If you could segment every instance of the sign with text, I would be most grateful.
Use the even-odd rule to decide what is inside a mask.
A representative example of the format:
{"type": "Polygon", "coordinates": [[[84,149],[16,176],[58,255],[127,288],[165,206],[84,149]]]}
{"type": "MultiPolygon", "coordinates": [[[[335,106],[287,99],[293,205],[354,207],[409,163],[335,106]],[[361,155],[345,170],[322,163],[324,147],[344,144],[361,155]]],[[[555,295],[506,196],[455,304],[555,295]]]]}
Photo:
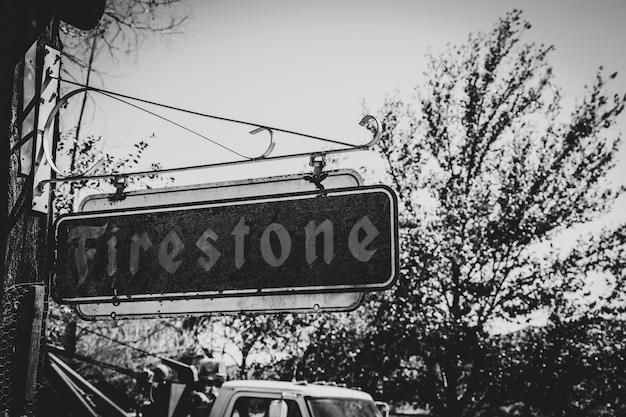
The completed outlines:
{"type": "Polygon", "coordinates": [[[384,185],[330,190],[326,196],[309,192],[173,206],[74,214],[60,217],[55,226],[55,260],[53,282],[53,295],[58,302],[67,303],[118,302],[122,300],[165,300],[232,296],[359,291],[369,291],[387,288],[394,282],[398,269],[397,201],[392,190],[384,185]]]}

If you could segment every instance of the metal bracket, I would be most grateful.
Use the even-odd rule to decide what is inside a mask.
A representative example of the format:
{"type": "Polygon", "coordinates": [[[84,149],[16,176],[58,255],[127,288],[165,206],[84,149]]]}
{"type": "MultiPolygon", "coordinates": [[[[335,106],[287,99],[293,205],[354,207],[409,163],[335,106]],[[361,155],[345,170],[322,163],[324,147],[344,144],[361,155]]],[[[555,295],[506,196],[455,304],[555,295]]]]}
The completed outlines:
{"type": "MultiPolygon", "coordinates": [[[[274,149],[275,145],[273,135],[273,131],[271,128],[267,127],[259,127],[249,132],[250,134],[254,135],[265,130],[269,133],[270,139],[268,147],[266,149],[263,154],[256,158],[258,159],[267,158],[271,153],[274,149]]],[[[248,158],[251,159],[253,158],[248,158]]]]}
{"type": "MultiPolygon", "coordinates": [[[[48,46],[45,46],[44,59],[44,78],[42,81],[42,86],[41,99],[38,122],[38,132],[43,131],[47,117],[52,111],[58,99],[58,79],[60,67],[61,52],[48,46]]],[[[40,135],[37,135],[36,144],[36,150],[35,169],[33,185],[33,195],[32,210],[47,214],[49,209],[49,199],[50,185],[39,187],[43,180],[50,179],[52,174],[50,165],[46,163],[43,151],[43,143],[40,135]]]]}
{"type": "MultiPolygon", "coordinates": [[[[56,178],[45,180],[37,185],[46,185],[50,183],[69,182],[100,179],[112,179],[117,177],[121,174],[115,172],[96,175],[87,175],[103,162],[104,158],[97,160],[88,168],[80,172],[62,173],[54,163],[51,147],[50,128],[53,124],[54,118],[59,111],[71,97],[78,94],[91,92],[98,93],[127,105],[131,106],[175,125],[193,134],[208,140],[216,145],[226,149],[242,158],[241,160],[177,167],[155,170],[146,170],[123,174],[125,178],[147,176],[157,174],[237,165],[262,161],[271,161],[310,156],[319,156],[365,150],[371,148],[380,140],[382,133],[380,124],[374,116],[366,115],[358,123],[372,133],[372,138],[364,144],[356,144],[258,124],[174,107],[164,104],[84,85],[67,80],[56,79],[79,87],[60,98],[49,116],[43,131],[43,149],[47,162],[56,174],[56,178]],[[133,103],[138,102],[180,111],[198,116],[254,127],[249,133],[255,135],[266,130],[270,138],[268,145],[261,155],[251,156],[240,153],[193,130],[133,103]],[[312,152],[294,153],[271,156],[275,146],[274,133],[299,136],[303,138],[341,146],[343,147],[325,150],[321,153],[311,154],[312,152]]],[[[322,172],[324,161],[314,171],[310,178],[325,195],[325,191],[320,184],[325,177],[322,172]]],[[[315,162],[310,163],[315,167],[315,162]]]]}
{"type": "Polygon", "coordinates": [[[23,90],[24,104],[21,117],[21,138],[24,143],[19,149],[20,157],[20,174],[26,176],[33,175],[32,203],[31,207],[33,211],[48,214],[49,196],[49,186],[48,182],[51,178],[50,166],[44,157],[43,146],[40,133],[44,128],[48,115],[52,112],[58,98],[57,94],[61,55],[60,51],[49,46],[35,42],[26,54],[25,59],[23,90]]]}
{"type": "Polygon", "coordinates": [[[323,170],[326,164],[326,159],[324,153],[316,153],[310,155],[310,160],[309,165],[313,167],[313,173],[310,175],[306,175],[302,178],[313,183],[320,190],[321,196],[326,196],[327,192],[321,181],[328,177],[328,173],[324,173],[323,170]]]}
{"type": "Polygon", "coordinates": [[[120,201],[126,199],[125,189],[127,185],[127,178],[123,176],[115,176],[112,182],[116,189],[115,193],[110,198],[110,200],[115,201],[120,201]]]}

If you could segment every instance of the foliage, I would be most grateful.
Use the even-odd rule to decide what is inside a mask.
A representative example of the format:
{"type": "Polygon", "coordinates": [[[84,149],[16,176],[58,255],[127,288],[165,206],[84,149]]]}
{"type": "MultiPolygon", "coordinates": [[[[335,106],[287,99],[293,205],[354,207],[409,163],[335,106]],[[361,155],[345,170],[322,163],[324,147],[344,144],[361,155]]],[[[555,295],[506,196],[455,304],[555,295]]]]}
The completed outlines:
{"type": "MultiPolygon", "coordinates": [[[[74,172],[85,172],[89,170],[88,176],[106,175],[116,172],[123,172],[138,164],[144,153],[149,146],[149,142],[145,140],[140,140],[132,145],[132,151],[119,159],[110,154],[101,152],[99,144],[103,141],[103,137],[89,136],[80,141],[74,140],[73,131],[63,132],[57,147],[57,161],[75,159],[73,166],[74,172]]],[[[116,192],[112,180],[108,186],[104,179],[85,179],[72,182],[59,183],[56,188],[54,207],[56,215],[75,211],[78,198],[85,195],[89,192],[116,192]]],[[[131,178],[126,180],[126,186],[133,185],[138,185],[149,189],[160,181],[167,184],[172,182],[172,178],[164,178],[155,171],[161,169],[160,163],[153,163],[150,168],[156,173],[141,178],[131,178]]]]}
{"type": "MultiPolygon", "coordinates": [[[[498,21],[490,32],[470,35],[467,42],[437,55],[429,55],[424,85],[417,89],[417,103],[412,105],[398,95],[388,97],[380,112],[383,134],[379,147],[391,183],[401,201],[401,273],[396,287],[356,314],[370,316],[361,335],[331,325],[331,332],[345,337],[342,345],[325,344],[317,356],[316,367],[329,357],[342,373],[350,355],[341,351],[359,352],[354,360],[369,351],[389,368],[363,372],[383,380],[376,390],[383,399],[417,398],[418,402],[438,415],[463,416],[513,412],[518,401],[533,415],[560,415],[567,410],[574,412],[577,402],[589,400],[581,387],[606,374],[581,376],[563,392],[559,405],[549,405],[549,393],[568,376],[564,363],[572,364],[569,358],[592,357],[596,344],[582,341],[568,352],[564,335],[582,320],[623,319],[624,275],[624,227],[584,236],[572,247],[557,246],[557,238],[572,227],[592,221],[607,212],[623,190],[607,183],[606,176],[614,167],[620,140],[612,128],[624,107],[624,97],[606,93],[607,84],[617,74],[605,75],[601,67],[584,97],[567,117],[548,59],[553,47],[522,42],[522,37],[531,27],[516,9],[498,21]],[[550,332],[504,346],[490,332],[496,322],[525,323],[538,314],[560,318],[550,332]],[[536,393],[523,396],[533,385],[544,388],[546,402],[529,401],[536,393]],[[599,297],[589,290],[602,277],[608,285],[607,294],[599,297]],[[560,360],[554,367],[546,360],[538,361],[532,352],[560,360]],[[528,349],[528,355],[508,355],[507,349],[528,349]],[[551,371],[549,379],[544,368],[533,374],[530,369],[540,363],[551,371]],[[519,385],[511,385],[506,381],[515,376],[519,385]]],[[[603,337],[616,337],[608,330],[600,327],[603,337]]]]}
{"type": "Polygon", "coordinates": [[[86,362],[79,359],[71,360],[71,365],[81,376],[85,377],[116,403],[126,409],[136,408],[143,398],[143,388],[137,375],[146,369],[152,369],[164,357],[180,360],[197,353],[195,340],[187,329],[182,325],[182,321],[173,321],[160,319],[140,320],[120,320],[93,322],[80,321],[72,310],[66,306],[55,306],[49,318],[49,326],[48,343],[63,348],[67,351],[87,357],[96,363],[86,362]]]}
{"type": "Polygon", "coordinates": [[[189,13],[182,0],[107,0],[103,16],[97,27],[89,31],[82,31],[61,22],[60,32],[63,45],[64,72],[74,79],[79,79],[78,74],[83,70],[91,71],[94,58],[101,54],[116,64],[120,59],[126,59],[134,55],[147,39],[157,36],[163,41],[183,32],[189,13]]]}
{"type": "Polygon", "coordinates": [[[242,313],[235,315],[228,315],[220,317],[200,317],[186,320],[187,325],[196,332],[209,334],[213,343],[209,346],[204,345],[206,351],[210,351],[212,355],[236,362],[237,371],[234,377],[240,379],[293,379],[297,372],[296,368],[305,348],[310,342],[309,335],[317,317],[309,314],[295,314],[277,313],[269,314],[247,313],[242,313]],[[218,324],[208,328],[207,323],[218,324]]]}
{"type": "Polygon", "coordinates": [[[564,323],[554,316],[547,326],[541,328],[531,327],[515,333],[494,337],[494,344],[498,349],[499,365],[491,404],[511,404],[507,407],[492,407],[486,415],[504,415],[504,410],[515,411],[520,415],[583,416],[603,416],[624,415],[626,408],[620,392],[626,380],[622,364],[625,358],[626,350],[623,342],[625,327],[624,321],[583,319],[564,323]]]}

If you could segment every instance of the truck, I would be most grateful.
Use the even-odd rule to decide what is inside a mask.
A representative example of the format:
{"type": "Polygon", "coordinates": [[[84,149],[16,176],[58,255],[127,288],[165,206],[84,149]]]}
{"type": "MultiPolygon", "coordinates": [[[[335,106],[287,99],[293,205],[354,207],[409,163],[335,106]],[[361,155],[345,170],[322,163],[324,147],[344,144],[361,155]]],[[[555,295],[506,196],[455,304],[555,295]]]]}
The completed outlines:
{"type": "Polygon", "coordinates": [[[382,417],[380,410],[369,393],[358,390],[334,385],[303,382],[305,381],[292,382],[272,380],[234,380],[225,382],[210,395],[200,398],[201,391],[189,390],[187,385],[169,384],[165,395],[153,393],[154,402],[143,409],[146,417],[181,417],[186,416],[201,417],[382,417]],[[156,412],[152,413],[153,408],[156,412]]]}
{"type": "Polygon", "coordinates": [[[363,391],[336,386],[302,382],[239,380],[225,382],[220,389],[210,411],[209,417],[382,417],[371,396],[363,391]]]}
{"type": "MultiPolygon", "coordinates": [[[[301,381],[295,382],[272,380],[237,380],[225,381],[225,364],[220,360],[207,359],[195,366],[164,357],[163,363],[155,368],[141,373],[127,371],[129,375],[139,379],[146,388],[146,400],[137,412],[131,413],[123,410],[59,359],[59,355],[70,356],[80,360],[89,360],[76,354],[69,355],[61,349],[49,345],[48,360],[49,368],[56,371],[57,378],[51,378],[67,388],[58,394],[68,399],[67,404],[73,416],[156,417],[384,417],[380,405],[367,392],[326,383],[301,381]]],[[[126,372],[121,368],[116,371],[126,372]]]]}

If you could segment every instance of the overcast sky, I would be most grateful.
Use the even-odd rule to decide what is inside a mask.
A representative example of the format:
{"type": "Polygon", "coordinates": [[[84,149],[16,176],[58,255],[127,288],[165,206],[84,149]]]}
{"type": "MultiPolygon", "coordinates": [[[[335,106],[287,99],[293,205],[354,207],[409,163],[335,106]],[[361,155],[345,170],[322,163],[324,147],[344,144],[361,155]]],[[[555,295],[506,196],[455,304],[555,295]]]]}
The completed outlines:
{"type": "MultiPolygon", "coordinates": [[[[619,0],[500,1],[336,0],[297,1],[279,0],[258,1],[248,0],[214,1],[194,0],[186,3],[192,15],[183,34],[166,41],[158,39],[146,42],[133,60],[114,63],[104,57],[95,64],[112,76],[103,78],[106,89],[196,111],[357,143],[368,141],[368,132],[357,125],[362,113],[362,102],[375,114],[385,93],[398,89],[408,92],[421,83],[427,51],[443,51],[448,43],[461,44],[471,32],[488,31],[498,18],[514,8],[523,10],[523,15],[533,26],[524,39],[556,46],[550,58],[559,85],[563,87],[565,103],[570,105],[583,94],[584,85],[592,82],[598,66],[604,65],[608,73],[619,70],[620,74],[611,87],[616,91],[626,92],[626,58],[623,44],[626,39],[626,2],[619,0]]],[[[197,136],[126,106],[117,103],[105,106],[103,135],[108,139],[105,151],[123,153],[136,139],[157,135],[148,163],[157,159],[166,167],[233,160],[239,157],[197,136]]],[[[246,127],[227,130],[204,119],[171,112],[162,112],[168,117],[243,154],[256,156],[262,153],[267,142],[264,133],[255,137],[252,143],[246,127]]],[[[273,164],[257,164],[203,176],[201,183],[289,172],[294,166],[280,162],[273,164]]],[[[290,149],[278,146],[276,150],[318,150],[321,144],[291,139],[290,149]]],[[[626,157],[620,169],[626,178],[626,157]]],[[[622,114],[620,130],[626,118],[622,114]]]]}

